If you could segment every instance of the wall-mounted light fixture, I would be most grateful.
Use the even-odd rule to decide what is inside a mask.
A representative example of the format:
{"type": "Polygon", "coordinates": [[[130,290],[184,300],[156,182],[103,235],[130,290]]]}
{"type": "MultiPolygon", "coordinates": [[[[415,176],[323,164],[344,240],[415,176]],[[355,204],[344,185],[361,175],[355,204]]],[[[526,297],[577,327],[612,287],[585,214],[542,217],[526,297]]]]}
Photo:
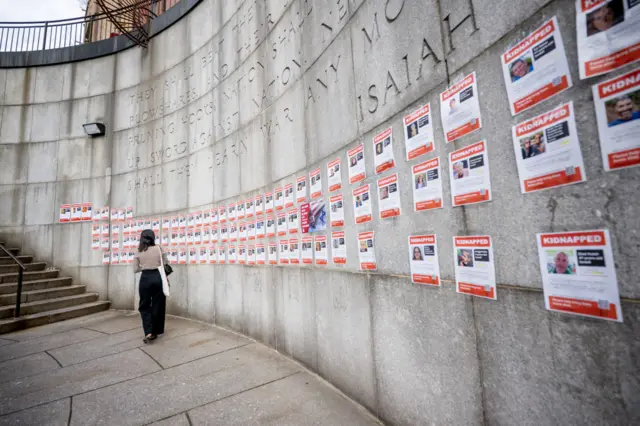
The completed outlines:
{"type": "Polygon", "coordinates": [[[88,124],[83,124],[84,129],[87,134],[88,135],[92,137],[101,136],[105,135],[105,133],[106,129],[104,124],[100,123],[86,123],[88,124]]]}

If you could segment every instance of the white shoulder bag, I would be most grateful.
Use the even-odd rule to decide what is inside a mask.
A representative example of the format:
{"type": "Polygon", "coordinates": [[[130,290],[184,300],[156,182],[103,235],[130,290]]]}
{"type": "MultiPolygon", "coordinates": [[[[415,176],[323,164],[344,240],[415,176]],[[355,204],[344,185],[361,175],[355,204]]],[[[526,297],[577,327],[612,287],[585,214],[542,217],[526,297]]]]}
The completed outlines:
{"type": "Polygon", "coordinates": [[[163,292],[166,297],[170,297],[170,291],[169,282],[165,272],[163,260],[163,255],[160,247],[158,247],[159,252],[161,261],[161,266],[157,268],[160,273],[162,280],[162,284],[163,292]]]}

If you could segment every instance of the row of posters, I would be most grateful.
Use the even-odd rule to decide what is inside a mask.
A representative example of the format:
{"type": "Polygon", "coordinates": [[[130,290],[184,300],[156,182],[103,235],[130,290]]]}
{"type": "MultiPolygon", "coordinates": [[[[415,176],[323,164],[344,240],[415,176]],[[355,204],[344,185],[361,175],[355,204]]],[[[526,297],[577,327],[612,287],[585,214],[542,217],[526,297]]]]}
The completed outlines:
{"type": "Polygon", "coordinates": [[[93,216],[93,208],[92,203],[75,203],[71,204],[64,204],[60,205],[59,210],[59,223],[82,222],[91,221],[93,216]]]}

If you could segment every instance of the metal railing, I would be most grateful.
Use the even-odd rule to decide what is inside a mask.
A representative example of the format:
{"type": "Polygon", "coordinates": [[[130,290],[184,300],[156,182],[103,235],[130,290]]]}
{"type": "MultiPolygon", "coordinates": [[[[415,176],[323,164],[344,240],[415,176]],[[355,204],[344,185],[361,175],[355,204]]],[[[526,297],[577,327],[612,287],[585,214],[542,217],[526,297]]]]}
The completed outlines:
{"type": "MultiPolygon", "coordinates": [[[[51,21],[21,22],[0,22],[0,52],[20,52],[37,51],[75,46],[107,39],[120,35],[120,32],[105,13],[91,15],[75,18],[51,21]]],[[[161,14],[181,1],[179,0],[151,0],[151,9],[156,16],[161,14]]],[[[119,13],[130,13],[129,9],[121,12],[117,11],[111,12],[111,16],[117,18],[119,13]]]]}
{"type": "Polygon", "coordinates": [[[7,254],[19,267],[18,274],[16,301],[14,315],[15,319],[20,317],[20,312],[21,300],[23,281],[23,274],[27,267],[11,253],[4,245],[0,244],[0,250],[7,254]]]}

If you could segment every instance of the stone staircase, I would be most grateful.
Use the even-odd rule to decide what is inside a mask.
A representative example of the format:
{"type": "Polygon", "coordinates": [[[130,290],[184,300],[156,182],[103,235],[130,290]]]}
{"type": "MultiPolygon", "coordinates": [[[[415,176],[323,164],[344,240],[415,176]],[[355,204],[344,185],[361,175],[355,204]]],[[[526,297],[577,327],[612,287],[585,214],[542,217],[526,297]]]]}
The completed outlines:
{"type": "MultiPolygon", "coordinates": [[[[34,262],[33,256],[19,255],[19,248],[6,248],[26,266],[26,270],[23,274],[23,282],[21,300],[20,318],[14,319],[19,267],[4,251],[0,249],[0,334],[7,333],[23,329],[65,320],[95,313],[109,309],[110,302],[98,300],[99,295],[95,293],[87,293],[85,285],[74,285],[71,277],[61,277],[59,270],[48,268],[44,262],[34,262]]],[[[0,246],[5,244],[0,241],[0,246]]]]}

